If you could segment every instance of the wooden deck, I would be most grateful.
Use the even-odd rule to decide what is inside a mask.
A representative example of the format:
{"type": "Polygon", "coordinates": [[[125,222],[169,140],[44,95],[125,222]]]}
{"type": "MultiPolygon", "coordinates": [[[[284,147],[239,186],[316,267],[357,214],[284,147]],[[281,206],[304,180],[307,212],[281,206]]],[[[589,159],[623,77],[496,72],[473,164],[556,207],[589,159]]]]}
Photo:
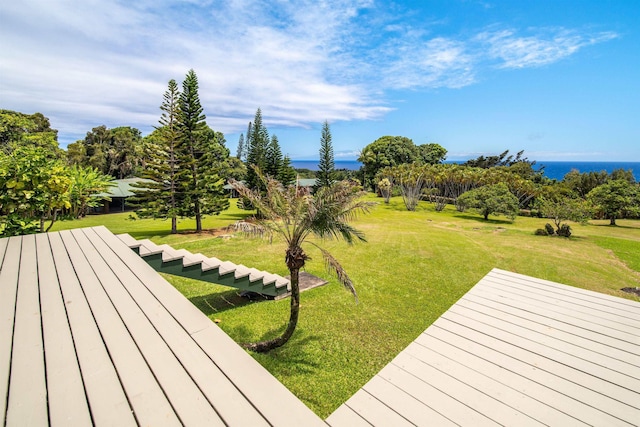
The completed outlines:
{"type": "Polygon", "coordinates": [[[0,239],[0,426],[66,426],[111,425],[115,426],[228,425],[254,426],[279,425],[303,426],[325,424],[222,331],[121,241],[104,227],[0,239]]]}
{"type": "Polygon", "coordinates": [[[361,389],[326,420],[331,426],[398,426],[421,425],[445,426],[452,425],[473,426],[496,425],[520,426],[535,425],[569,426],[580,425],[615,426],[640,425],[640,303],[604,295],[494,269],[361,389]]]}

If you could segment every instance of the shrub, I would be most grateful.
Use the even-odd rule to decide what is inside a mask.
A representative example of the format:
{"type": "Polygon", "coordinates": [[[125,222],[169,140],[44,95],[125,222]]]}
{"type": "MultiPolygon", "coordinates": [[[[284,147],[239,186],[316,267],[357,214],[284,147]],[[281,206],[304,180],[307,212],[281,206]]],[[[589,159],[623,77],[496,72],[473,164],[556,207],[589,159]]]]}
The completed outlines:
{"type": "Polygon", "coordinates": [[[548,235],[552,235],[551,236],[555,234],[555,230],[553,226],[551,224],[547,223],[545,225],[545,229],[548,235]]]}
{"type": "Polygon", "coordinates": [[[540,236],[547,236],[549,235],[547,231],[545,229],[539,228],[534,233],[535,235],[540,236]]]}
{"type": "Polygon", "coordinates": [[[567,224],[563,224],[557,232],[558,235],[564,237],[570,237],[572,233],[571,231],[571,227],[567,224]]]}

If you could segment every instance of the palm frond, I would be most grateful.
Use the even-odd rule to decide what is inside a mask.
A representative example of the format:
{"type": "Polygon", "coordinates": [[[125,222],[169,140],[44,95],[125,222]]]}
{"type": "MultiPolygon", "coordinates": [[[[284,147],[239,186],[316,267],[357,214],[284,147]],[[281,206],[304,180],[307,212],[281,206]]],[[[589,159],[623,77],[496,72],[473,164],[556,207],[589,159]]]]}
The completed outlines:
{"type": "Polygon", "coordinates": [[[338,280],[348,291],[352,293],[357,304],[359,301],[354,284],[344,269],[338,261],[326,250],[312,243],[311,244],[315,246],[320,250],[328,272],[336,275],[338,280]]]}

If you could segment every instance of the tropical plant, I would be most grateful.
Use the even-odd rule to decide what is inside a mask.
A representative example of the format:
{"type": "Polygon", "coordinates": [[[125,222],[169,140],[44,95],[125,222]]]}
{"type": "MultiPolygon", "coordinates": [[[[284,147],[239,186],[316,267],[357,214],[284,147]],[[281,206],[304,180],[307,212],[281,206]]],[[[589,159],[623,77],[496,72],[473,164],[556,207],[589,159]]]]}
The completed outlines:
{"type": "Polygon", "coordinates": [[[271,238],[275,235],[284,240],[287,246],[285,261],[290,273],[291,299],[289,321],[282,335],[276,338],[256,343],[244,344],[247,349],[258,352],[265,352],[284,345],[294,333],[298,320],[300,304],[299,271],[309,259],[302,246],[306,243],[312,244],[320,250],[328,269],[335,272],[340,283],[353,294],[357,301],[356,290],[351,280],[339,262],[326,250],[307,239],[313,235],[322,238],[341,238],[350,244],[357,240],[366,241],[362,232],[356,229],[349,223],[358,213],[368,212],[373,203],[361,200],[363,193],[359,185],[351,181],[339,181],[328,187],[322,187],[312,196],[306,189],[295,186],[283,186],[279,181],[264,175],[256,168],[255,173],[262,181],[266,191],[252,190],[242,183],[237,181],[230,182],[237,191],[257,208],[260,214],[253,222],[241,222],[236,225],[238,229],[251,233],[271,238]]]}
{"type": "Polygon", "coordinates": [[[108,175],[104,175],[94,168],[90,167],[82,167],[74,164],[69,170],[69,175],[71,179],[71,184],[69,188],[70,213],[73,218],[79,218],[83,217],[88,213],[89,209],[100,206],[103,200],[111,200],[107,197],[96,197],[97,194],[104,192],[112,185],[113,176],[108,175]]]}

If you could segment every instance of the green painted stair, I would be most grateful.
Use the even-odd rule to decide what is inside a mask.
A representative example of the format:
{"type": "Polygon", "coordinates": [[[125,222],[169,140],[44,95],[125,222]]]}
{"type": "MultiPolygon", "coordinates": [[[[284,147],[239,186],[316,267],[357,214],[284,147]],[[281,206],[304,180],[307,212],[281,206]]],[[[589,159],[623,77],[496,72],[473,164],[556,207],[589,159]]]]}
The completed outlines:
{"type": "Polygon", "coordinates": [[[158,245],[147,239],[137,240],[128,234],[121,234],[116,236],[128,246],[158,272],[166,273],[236,288],[275,297],[287,294],[290,290],[290,281],[281,276],[227,261],[222,261],[214,257],[207,257],[199,253],[194,254],[184,249],[177,250],[166,244],[158,245]]]}

